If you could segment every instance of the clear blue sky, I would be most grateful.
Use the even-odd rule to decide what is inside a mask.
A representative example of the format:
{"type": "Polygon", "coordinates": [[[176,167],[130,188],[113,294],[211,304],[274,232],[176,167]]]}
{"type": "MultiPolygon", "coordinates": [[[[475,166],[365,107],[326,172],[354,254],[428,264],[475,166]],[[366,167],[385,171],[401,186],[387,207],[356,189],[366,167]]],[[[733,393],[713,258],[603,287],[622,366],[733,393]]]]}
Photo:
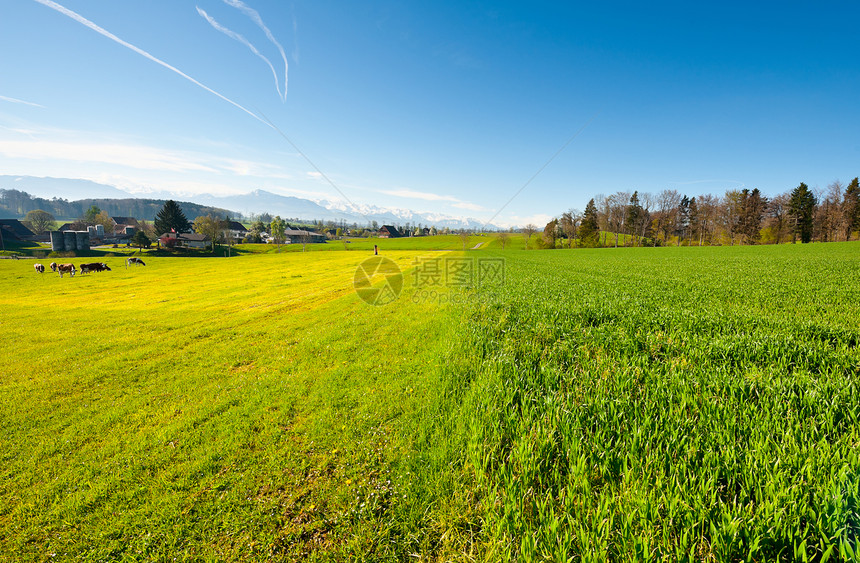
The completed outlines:
{"type": "Polygon", "coordinates": [[[567,2],[561,3],[363,2],[224,0],[120,2],[101,0],[63,0],[58,4],[188,76],[184,77],[50,6],[47,0],[0,0],[0,174],[86,178],[128,189],[224,194],[263,189],[287,195],[396,207],[489,219],[584,125],[589,124],[498,216],[501,223],[537,222],[572,207],[581,209],[592,195],[622,190],[659,191],[668,187],[694,196],[746,185],[772,195],[805,183],[822,188],[837,178],[846,181],[860,173],[860,5],[852,2],[567,2]],[[186,77],[275,124],[341,190],[341,194],[274,129],[186,77]]]}

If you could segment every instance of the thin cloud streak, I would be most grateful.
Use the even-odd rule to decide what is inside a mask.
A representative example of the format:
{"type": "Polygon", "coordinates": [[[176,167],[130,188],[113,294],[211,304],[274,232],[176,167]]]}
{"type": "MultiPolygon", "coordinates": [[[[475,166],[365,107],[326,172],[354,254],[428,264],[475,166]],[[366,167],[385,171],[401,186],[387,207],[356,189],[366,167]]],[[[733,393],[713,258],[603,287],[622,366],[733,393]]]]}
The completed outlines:
{"type": "Polygon", "coordinates": [[[380,192],[389,195],[399,197],[415,199],[419,199],[427,201],[440,201],[461,202],[458,198],[451,196],[437,194],[426,192],[422,192],[406,189],[400,189],[396,190],[383,190],[380,192]]]}
{"type": "Polygon", "coordinates": [[[285,101],[286,93],[281,93],[280,85],[276,70],[268,58],[263,55],[252,43],[243,36],[225,27],[220,24],[206,12],[197,5],[197,12],[216,30],[245,45],[257,56],[263,60],[269,67],[273,74],[279,98],[285,101]]]}
{"type": "Polygon", "coordinates": [[[123,143],[112,140],[86,140],[78,139],[65,141],[49,140],[37,140],[31,135],[32,142],[20,139],[10,140],[0,140],[0,157],[18,160],[54,160],[81,163],[93,163],[101,166],[110,165],[125,168],[155,172],[190,173],[209,173],[221,176],[248,177],[278,181],[295,179],[281,167],[263,162],[225,157],[223,155],[181,150],[173,150],[133,143],[123,143]]]}
{"type": "Polygon", "coordinates": [[[143,146],[121,145],[110,143],[86,143],[78,141],[69,142],[49,141],[0,141],[0,154],[9,158],[35,160],[49,159],[117,165],[139,169],[178,172],[218,172],[218,167],[190,158],[185,155],[143,146]]]}
{"type": "Polygon", "coordinates": [[[473,211],[484,211],[487,209],[480,205],[467,202],[458,202],[452,204],[452,207],[473,211]]]}
{"type": "Polygon", "coordinates": [[[163,61],[143,50],[123,40],[80,15],[51,0],[34,0],[34,1],[52,9],[78,22],[94,31],[131,50],[168,69],[243,111],[257,120],[271,127],[272,125],[261,118],[256,114],[239,104],[200,82],[173,66],[163,61]]]}
{"type": "Polygon", "coordinates": [[[0,101],[5,101],[7,102],[21,104],[44,109],[46,107],[36,103],[0,95],[0,101]]]}
{"type": "Polygon", "coordinates": [[[465,201],[453,196],[447,195],[437,194],[429,192],[423,192],[407,189],[397,189],[395,190],[379,190],[379,192],[391,196],[422,200],[426,201],[443,202],[449,203],[453,207],[466,210],[475,211],[484,211],[487,209],[480,205],[465,201]]]}
{"type": "Polygon", "coordinates": [[[284,100],[285,100],[288,88],[288,62],[285,52],[283,48],[265,24],[257,11],[250,7],[240,0],[223,0],[226,4],[239,10],[246,14],[266,35],[269,40],[277,47],[282,57],[285,66],[284,89],[284,100]]]}

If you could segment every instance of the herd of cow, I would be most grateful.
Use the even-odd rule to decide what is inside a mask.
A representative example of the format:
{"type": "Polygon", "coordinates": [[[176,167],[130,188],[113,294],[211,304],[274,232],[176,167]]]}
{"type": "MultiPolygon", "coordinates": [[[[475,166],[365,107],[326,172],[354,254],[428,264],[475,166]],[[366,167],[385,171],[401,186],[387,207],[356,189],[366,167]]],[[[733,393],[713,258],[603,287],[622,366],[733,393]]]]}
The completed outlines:
{"type": "MultiPolygon", "coordinates": [[[[66,272],[73,277],[77,271],[73,263],[59,264],[53,262],[48,266],[52,271],[58,273],[61,279],[66,272]]],[[[90,272],[111,271],[111,268],[104,263],[85,263],[80,265],[80,273],[85,274],[90,272]]],[[[140,258],[133,257],[126,259],[126,266],[137,265],[145,266],[145,263],[140,258]]],[[[37,262],[34,266],[36,273],[45,273],[45,266],[37,262]]]]}

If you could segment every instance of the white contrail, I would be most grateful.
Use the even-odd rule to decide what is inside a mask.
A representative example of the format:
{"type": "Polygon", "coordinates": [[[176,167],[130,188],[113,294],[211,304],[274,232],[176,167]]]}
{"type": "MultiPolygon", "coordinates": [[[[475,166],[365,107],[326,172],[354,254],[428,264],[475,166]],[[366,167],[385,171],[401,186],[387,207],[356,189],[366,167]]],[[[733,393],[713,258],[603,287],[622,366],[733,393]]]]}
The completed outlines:
{"type": "Polygon", "coordinates": [[[284,101],[286,97],[288,82],[288,62],[283,48],[265,24],[257,11],[247,5],[241,0],[222,0],[227,4],[243,12],[251,18],[264,32],[268,38],[279,50],[285,65],[284,96],[284,101]]]}
{"type": "Polygon", "coordinates": [[[277,73],[274,67],[267,57],[261,54],[258,49],[243,36],[223,26],[202,9],[198,6],[196,8],[198,12],[214,29],[247,46],[251,51],[265,62],[269,67],[273,74],[278,94],[281,99],[285,99],[285,94],[281,93],[277,73]]]}
{"type": "Polygon", "coordinates": [[[272,124],[264,120],[253,112],[193,78],[176,68],[141,49],[121,39],[80,15],[51,0],[33,0],[36,2],[55,10],[80,23],[102,35],[170,70],[245,112],[259,121],[271,127],[272,124]]]}
{"type": "Polygon", "coordinates": [[[4,101],[14,103],[22,104],[40,108],[45,109],[45,107],[39,104],[18,99],[4,96],[0,95],[0,101],[4,101]]]}

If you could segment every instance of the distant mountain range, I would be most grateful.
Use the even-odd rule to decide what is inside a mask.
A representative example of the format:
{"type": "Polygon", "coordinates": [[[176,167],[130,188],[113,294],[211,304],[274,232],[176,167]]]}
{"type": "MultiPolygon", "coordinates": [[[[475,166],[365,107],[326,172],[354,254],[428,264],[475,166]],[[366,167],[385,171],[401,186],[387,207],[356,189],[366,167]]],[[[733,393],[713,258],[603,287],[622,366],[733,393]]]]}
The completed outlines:
{"type": "Polygon", "coordinates": [[[59,198],[70,200],[89,199],[173,199],[177,201],[188,201],[201,205],[229,210],[236,216],[247,216],[265,213],[308,221],[316,219],[327,221],[341,221],[363,225],[375,221],[379,224],[421,224],[438,228],[497,229],[496,225],[486,225],[477,219],[453,217],[441,214],[418,212],[406,209],[388,208],[369,205],[355,206],[325,201],[315,202],[308,199],[280,195],[263,190],[254,190],[247,194],[227,196],[216,196],[205,194],[182,196],[165,192],[142,194],[134,194],[115,187],[86,180],[62,178],[42,178],[27,176],[0,175],[0,189],[9,189],[22,191],[34,196],[48,199],[59,198]]]}

